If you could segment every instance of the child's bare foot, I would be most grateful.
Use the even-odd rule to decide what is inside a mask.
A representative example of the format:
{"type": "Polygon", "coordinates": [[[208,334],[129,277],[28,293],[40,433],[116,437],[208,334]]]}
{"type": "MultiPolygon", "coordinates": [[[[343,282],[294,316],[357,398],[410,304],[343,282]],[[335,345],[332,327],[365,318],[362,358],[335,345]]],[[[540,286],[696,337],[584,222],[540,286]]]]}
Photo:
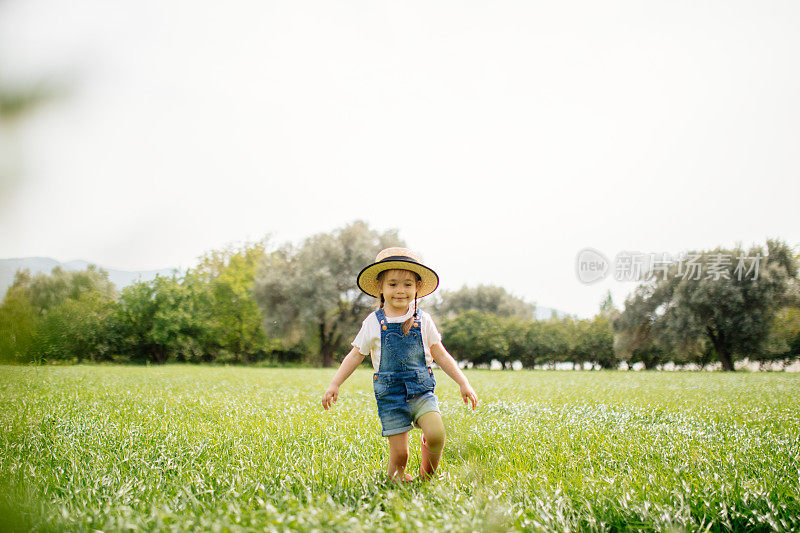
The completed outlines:
{"type": "Polygon", "coordinates": [[[417,479],[420,481],[428,481],[437,477],[437,475],[435,471],[431,472],[426,472],[421,468],[419,472],[419,476],[417,479]]]}
{"type": "Polygon", "coordinates": [[[395,475],[396,476],[389,476],[387,480],[400,483],[406,483],[413,482],[414,480],[410,474],[406,473],[404,473],[403,478],[399,478],[395,475]]]}

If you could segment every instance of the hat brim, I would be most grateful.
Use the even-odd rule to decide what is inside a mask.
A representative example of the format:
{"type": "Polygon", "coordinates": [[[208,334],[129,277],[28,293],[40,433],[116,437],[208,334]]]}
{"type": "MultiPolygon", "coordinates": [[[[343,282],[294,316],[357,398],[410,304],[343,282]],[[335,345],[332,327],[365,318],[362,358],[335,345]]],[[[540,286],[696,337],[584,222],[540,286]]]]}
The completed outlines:
{"type": "Polygon", "coordinates": [[[383,271],[397,269],[408,270],[417,273],[421,279],[421,285],[418,290],[417,297],[421,298],[434,292],[438,286],[439,282],[438,275],[431,269],[417,262],[398,259],[392,259],[374,263],[364,268],[359,274],[357,278],[357,284],[360,289],[367,294],[376,298],[379,298],[379,290],[377,278],[378,274],[383,271]]]}

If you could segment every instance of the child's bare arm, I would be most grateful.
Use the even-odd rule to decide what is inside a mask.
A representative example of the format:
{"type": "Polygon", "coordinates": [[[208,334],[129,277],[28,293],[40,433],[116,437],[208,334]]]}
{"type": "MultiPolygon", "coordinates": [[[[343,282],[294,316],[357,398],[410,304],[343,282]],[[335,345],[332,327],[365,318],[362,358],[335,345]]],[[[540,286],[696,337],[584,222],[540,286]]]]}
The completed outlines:
{"type": "Polygon", "coordinates": [[[326,411],[331,405],[336,403],[338,396],[338,389],[361,363],[366,355],[361,354],[358,347],[354,347],[347,355],[342,362],[333,379],[329,387],[323,395],[322,404],[326,411]]]}
{"type": "Polygon", "coordinates": [[[473,411],[476,407],[479,399],[466,377],[451,354],[446,350],[441,342],[430,347],[431,354],[434,360],[445,373],[459,385],[462,398],[465,404],[471,403],[473,411]]]}

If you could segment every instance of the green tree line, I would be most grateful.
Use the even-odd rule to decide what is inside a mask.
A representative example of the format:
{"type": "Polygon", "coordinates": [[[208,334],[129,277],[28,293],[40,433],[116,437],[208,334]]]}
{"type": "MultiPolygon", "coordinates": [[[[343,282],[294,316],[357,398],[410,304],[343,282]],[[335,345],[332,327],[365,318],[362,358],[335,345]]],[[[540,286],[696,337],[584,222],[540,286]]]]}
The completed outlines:
{"type": "MultiPolygon", "coordinates": [[[[384,247],[405,245],[395,230],[379,233],[360,220],[341,228],[269,250],[269,239],[207,253],[185,274],[137,282],[118,292],[104,271],[93,266],[74,273],[57,267],[49,274],[19,271],[0,306],[0,361],[17,363],[54,361],[135,363],[312,364],[331,366],[348,351],[362,320],[377,303],[354,287],[355,276],[384,247]]],[[[798,258],[786,244],[768,240],[767,249],[748,249],[748,256],[762,255],[764,262],[758,279],[740,280],[733,275],[704,279],[689,279],[674,270],[641,283],[618,311],[608,295],[592,319],[568,317],[535,320],[535,306],[492,284],[444,291],[422,303],[436,320],[448,350],[466,364],[535,367],[549,367],[568,362],[575,368],[617,368],[622,362],[653,368],[668,362],[703,365],[719,362],[724,370],[732,370],[736,360],[787,361],[800,356],[800,306],[798,296],[798,258]]],[[[737,254],[743,249],[697,252],[697,263],[708,265],[722,253],[737,254]]]]}
{"type": "Polygon", "coordinates": [[[620,357],[643,364],[648,368],[670,361],[677,363],[695,363],[702,367],[711,362],[718,362],[725,371],[734,371],[736,361],[746,359],[762,362],[786,362],[800,355],[800,284],[798,280],[798,256],[786,243],[768,238],[766,247],[754,246],[745,251],[742,247],[687,252],[688,261],[673,263],[657,274],[653,272],[626,300],[624,310],[615,318],[616,350],[620,357]]]}

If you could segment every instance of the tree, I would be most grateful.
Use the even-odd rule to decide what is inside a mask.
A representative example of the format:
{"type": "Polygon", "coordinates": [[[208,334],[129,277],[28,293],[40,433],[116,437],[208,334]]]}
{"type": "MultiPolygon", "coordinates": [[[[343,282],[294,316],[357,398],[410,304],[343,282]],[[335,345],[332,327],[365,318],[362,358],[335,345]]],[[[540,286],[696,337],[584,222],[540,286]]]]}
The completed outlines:
{"type": "Polygon", "coordinates": [[[230,246],[222,250],[215,250],[204,255],[195,269],[188,272],[185,278],[209,285],[210,307],[213,311],[210,337],[220,350],[233,354],[236,361],[243,364],[273,348],[275,344],[266,337],[263,326],[264,318],[254,297],[253,292],[257,268],[266,255],[267,238],[254,243],[247,243],[238,249],[230,246]]]}
{"type": "Polygon", "coordinates": [[[158,276],[150,281],[132,284],[124,289],[117,306],[114,319],[115,345],[117,352],[131,361],[152,361],[159,364],[170,362],[211,362],[212,356],[207,348],[211,336],[210,319],[213,309],[209,306],[208,285],[190,280],[183,280],[174,275],[170,277],[158,276]]]}
{"type": "Polygon", "coordinates": [[[170,362],[210,362],[208,351],[204,349],[210,336],[210,315],[214,310],[207,305],[209,287],[205,284],[191,282],[194,280],[182,280],[173,275],[172,277],[157,276],[153,281],[155,288],[155,309],[150,336],[154,343],[164,348],[159,363],[170,362]]]}
{"type": "Polygon", "coordinates": [[[561,350],[556,353],[555,361],[566,362],[571,362],[573,370],[579,370],[583,368],[583,364],[588,358],[589,354],[584,353],[581,349],[580,341],[581,343],[580,321],[572,316],[567,316],[560,319],[550,320],[550,327],[552,334],[558,338],[558,344],[561,350]]]}
{"type": "Polygon", "coordinates": [[[606,316],[610,319],[615,318],[619,313],[614,304],[612,296],[609,289],[606,294],[600,303],[600,314],[606,316]]]}
{"type": "Polygon", "coordinates": [[[556,330],[560,322],[554,318],[546,321],[514,321],[510,330],[512,334],[510,341],[510,357],[514,360],[518,360],[527,368],[532,368],[537,364],[553,363],[558,355],[566,351],[566,342],[561,332],[556,330]]]}
{"type": "Polygon", "coordinates": [[[472,310],[504,317],[515,317],[526,320],[532,320],[535,313],[535,305],[526,302],[522,299],[508,293],[505,288],[492,285],[479,285],[473,288],[465,286],[456,291],[442,291],[435,300],[432,307],[435,314],[442,318],[452,318],[463,312],[472,310]]]}
{"type": "Polygon", "coordinates": [[[612,327],[607,317],[601,313],[589,320],[581,320],[575,323],[577,339],[574,349],[575,358],[579,361],[582,367],[583,361],[598,365],[602,368],[615,368],[618,363],[614,350],[614,336],[612,327]]]}
{"type": "Polygon", "coordinates": [[[18,285],[11,287],[0,305],[0,361],[23,363],[35,360],[36,356],[35,346],[37,339],[38,320],[39,315],[32,303],[26,287],[18,285]]]}
{"type": "Polygon", "coordinates": [[[656,323],[659,318],[655,311],[661,303],[661,291],[655,296],[655,286],[651,284],[643,284],[636,288],[633,294],[626,299],[624,311],[611,321],[616,335],[614,339],[614,349],[619,354],[619,358],[629,364],[640,362],[644,365],[645,369],[652,369],[658,364],[663,363],[667,352],[654,328],[656,323]]]}
{"type": "Polygon", "coordinates": [[[155,298],[156,289],[154,281],[140,281],[127,286],[123,289],[114,313],[113,324],[113,333],[115,350],[124,360],[143,363],[152,360],[157,362],[166,360],[165,350],[153,340],[151,333],[158,305],[155,298]]]}
{"type": "Polygon", "coordinates": [[[513,362],[518,361],[525,367],[532,367],[538,361],[540,354],[535,340],[537,339],[534,329],[539,325],[538,323],[513,317],[505,319],[505,329],[504,333],[507,337],[508,349],[508,353],[507,357],[509,365],[513,365],[513,362]]]}
{"type": "Polygon", "coordinates": [[[639,294],[630,301],[633,310],[628,314],[628,301],[623,315],[629,316],[620,322],[621,331],[632,338],[634,345],[647,349],[659,346],[668,346],[675,351],[700,353],[705,357],[716,356],[725,371],[734,371],[734,359],[746,357],[758,357],[766,352],[770,329],[777,311],[786,304],[791,280],[797,277],[797,262],[790,248],[779,240],[768,240],[766,255],[761,247],[752,247],[746,252],[739,246],[733,249],[716,248],[710,251],[690,252],[687,256],[692,260],[671,265],[661,279],[654,278],[638,287],[639,294]]]}
{"type": "Polygon", "coordinates": [[[778,311],[775,316],[770,328],[770,337],[767,344],[768,349],[761,359],[762,363],[769,361],[785,361],[800,356],[800,307],[796,306],[786,306],[778,311]]]}
{"type": "Polygon", "coordinates": [[[599,313],[589,320],[581,321],[581,328],[579,340],[580,350],[587,354],[587,360],[603,368],[616,368],[620,362],[614,347],[614,332],[613,323],[621,313],[615,308],[611,292],[607,291],[606,295],[600,303],[599,313]]]}
{"type": "Polygon", "coordinates": [[[461,313],[457,317],[445,319],[442,323],[442,336],[447,339],[448,350],[452,352],[459,360],[467,360],[476,365],[489,364],[494,359],[499,361],[505,368],[507,362],[510,368],[509,351],[508,319],[493,314],[472,310],[461,313]]]}
{"type": "Polygon", "coordinates": [[[13,359],[27,361],[43,358],[51,359],[74,358],[80,360],[106,356],[109,348],[107,340],[110,318],[117,292],[106,271],[99,269],[93,264],[83,271],[66,271],[56,266],[49,275],[42,273],[32,276],[28,270],[18,271],[4,301],[1,321],[9,324],[1,324],[4,349],[14,354],[13,359]]]}
{"type": "Polygon", "coordinates": [[[54,267],[50,274],[39,273],[33,276],[25,275],[16,277],[13,286],[24,282],[29,288],[32,304],[43,313],[55,308],[67,299],[76,299],[82,294],[94,292],[109,300],[114,300],[119,296],[114,284],[110,280],[106,271],[91,264],[83,271],[67,271],[59,266],[54,267]]]}
{"type": "Polygon", "coordinates": [[[74,298],[67,298],[43,315],[39,323],[39,353],[41,357],[51,360],[58,359],[76,359],[79,363],[85,360],[95,361],[106,358],[110,351],[109,334],[113,312],[115,305],[114,301],[95,291],[81,292],[74,298]]]}
{"type": "MultiPolygon", "coordinates": [[[[762,362],[773,361],[777,360],[786,362],[790,359],[800,357],[800,278],[795,276],[789,278],[785,306],[777,311],[772,322],[766,351],[761,358],[762,362]]],[[[800,254],[795,254],[794,263],[800,262],[800,254]]]]}
{"type": "Polygon", "coordinates": [[[372,262],[380,250],[392,246],[404,246],[395,229],[381,233],[370,229],[364,221],[356,221],[330,233],[321,233],[307,238],[298,246],[285,244],[267,256],[256,274],[254,293],[268,331],[275,331],[292,339],[309,338],[316,340],[319,359],[324,367],[332,366],[335,354],[344,343],[345,336],[354,336],[364,317],[375,304],[375,300],[358,289],[354,280],[361,269],[372,262]]]}

